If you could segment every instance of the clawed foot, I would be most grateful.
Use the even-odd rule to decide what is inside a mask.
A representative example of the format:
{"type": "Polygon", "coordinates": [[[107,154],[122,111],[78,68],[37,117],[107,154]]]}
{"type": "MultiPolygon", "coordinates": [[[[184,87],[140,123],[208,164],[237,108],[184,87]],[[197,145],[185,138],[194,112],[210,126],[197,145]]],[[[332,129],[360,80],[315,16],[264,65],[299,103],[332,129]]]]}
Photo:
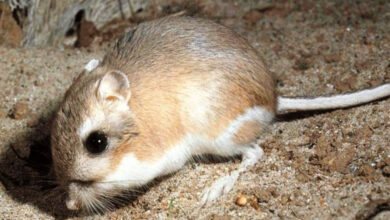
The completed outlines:
{"type": "Polygon", "coordinates": [[[224,194],[230,192],[233,187],[239,175],[239,171],[234,171],[229,175],[221,177],[217,180],[209,187],[203,192],[202,197],[200,204],[203,206],[208,203],[210,203],[214,201],[219,197],[224,194]]]}
{"type": "Polygon", "coordinates": [[[200,202],[201,206],[212,202],[222,195],[227,193],[232,190],[233,187],[241,172],[245,171],[248,167],[252,166],[257,163],[259,159],[263,156],[264,153],[261,147],[255,144],[245,152],[243,156],[243,159],[240,165],[239,169],[235,170],[229,175],[221,177],[213,183],[211,187],[209,187],[203,192],[202,197],[200,202]]]}

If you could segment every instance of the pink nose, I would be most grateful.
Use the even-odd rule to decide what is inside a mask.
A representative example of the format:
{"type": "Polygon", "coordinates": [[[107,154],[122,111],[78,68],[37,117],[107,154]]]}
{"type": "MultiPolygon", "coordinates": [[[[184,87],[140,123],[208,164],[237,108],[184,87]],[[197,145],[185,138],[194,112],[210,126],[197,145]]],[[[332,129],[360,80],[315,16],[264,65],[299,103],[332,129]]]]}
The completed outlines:
{"type": "Polygon", "coordinates": [[[77,211],[80,210],[80,203],[78,201],[71,199],[68,198],[66,202],[66,205],[69,210],[77,211]]]}

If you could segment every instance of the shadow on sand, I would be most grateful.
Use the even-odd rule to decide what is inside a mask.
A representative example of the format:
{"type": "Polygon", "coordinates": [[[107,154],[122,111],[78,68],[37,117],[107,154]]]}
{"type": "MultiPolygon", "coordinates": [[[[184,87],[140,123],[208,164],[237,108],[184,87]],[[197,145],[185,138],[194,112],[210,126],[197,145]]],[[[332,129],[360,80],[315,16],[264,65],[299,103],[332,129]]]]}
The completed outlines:
{"type": "MultiPolygon", "coordinates": [[[[21,203],[26,203],[36,207],[43,212],[58,219],[63,219],[71,217],[83,217],[101,213],[74,212],[68,211],[65,205],[66,191],[57,184],[52,167],[52,161],[50,149],[50,135],[49,130],[50,124],[50,120],[46,120],[46,122],[42,122],[33,132],[18,134],[17,142],[9,143],[6,151],[1,155],[0,166],[0,181],[5,188],[5,192],[15,200],[21,203]],[[18,152],[29,152],[27,157],[20,156],[18,152]]],[[[125,193],[126,197],[120,197],[120,204],[115,204],[114,209],[129,205],[135,201],[137,197],[145,193],[149,188],[158,184],[162,180],[160,179],[141,189],[136,189],[137,195],[133,193],[125,193]]]]}

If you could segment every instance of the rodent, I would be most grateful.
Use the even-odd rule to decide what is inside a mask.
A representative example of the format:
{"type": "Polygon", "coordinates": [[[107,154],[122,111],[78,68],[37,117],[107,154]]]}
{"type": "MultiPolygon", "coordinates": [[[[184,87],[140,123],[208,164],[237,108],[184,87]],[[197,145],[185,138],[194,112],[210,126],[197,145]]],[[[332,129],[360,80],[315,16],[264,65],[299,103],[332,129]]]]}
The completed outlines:
{"type": "Polygon", "coordinates": [[[108,51],[101,64],[94,60],[89,63],[67,91],[54,119],[51,132],[51,147],[54,169],[58,180],[68,191],[67,207],[72,210],[85,209],[93,210],[104,202],[104,197],[112,197],[130,188],[141,186],[157,177],[171,173],[181,168],[189,158],[195,155],[212,154],[223,156],[242,155],[243,159],[239,169],[219,179],[210,187],[206,189],[201,200],[202,204],[212,201],[221,194],[230,191],[240,173],[250,166],[256,163],[263,154],[261,147],[256,144],[256,140],[279,112],[293,110],[308,110],[347,107],[385,97],[390,95],[390,84],[350,94],[304,99],[277,97],[274,80],[257,51],[244,39],[226,27],[205,19],[185,17],[169,17],[142,23],[119,39],[113,48],[108,51]]]}

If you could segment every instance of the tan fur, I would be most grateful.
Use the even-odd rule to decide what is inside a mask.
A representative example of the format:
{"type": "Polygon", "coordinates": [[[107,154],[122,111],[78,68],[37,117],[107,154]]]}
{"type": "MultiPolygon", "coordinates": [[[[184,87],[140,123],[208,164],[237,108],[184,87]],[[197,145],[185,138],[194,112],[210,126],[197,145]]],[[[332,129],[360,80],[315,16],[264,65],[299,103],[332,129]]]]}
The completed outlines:
{"type": "MultiPolygon", "coordinates": [[[[79,76],[67,93],[53,126],[52,139],[53,158],[54,158],[57,175],[65,181],[74,179],[93,180],[101,178],[117,167],[124,156],[132,152],[139,161],[152,162],[159,158],[170,148],[176,145],[188,134],[201,136],[212,140],[222,134],[231,122],[251,107],[260,106],[275,114],[276,97],[272,75],[267,70],[260,56],[245,40],[227,28],[204,19],[183,18],[167,18],[143,23],[120,39],[114,48],[108,52],[100,66],[89,74],[85,72],[79,76]],[[112,138],[120,140],[115,146],[111,146],[108,152],[95,157],[89,155],[84,148],[82,142],[76,134],[78,127],[96,110],[103,112],[106,117],[98,129],[103,130],[112,138]],[[124,72],[130,83],[130,91],[118,91],[121,95],[131,91],[128,113],[121,116],[116,120],[116,104],[121,101],[115,96],[106,95],[105,100],[100,100],[98,92],[100,80],[111,71],[124,72]],[[78,163],[76,155],[81,155],[91,161],[100,158],[109,158],[110,164],[106,167],[94,170],[78,163]]],[[[234,142],[239,144],[251,142],[260,134],[262,125],[250,121],[244,123],[234,136],[234,142]]]]}
{"type": "MultiPolygon", "coordinates": [[[[114,154],[117,161],[130,152],[134,153],[137,158],[142,161],[150,161],[158,158],[168,149],[183,138],[186,132],[195,134],[204,135],[210,139],[215,138],[223,132],[231,121],[240,115],[247,109],[254,106],[262,106],[271,112],[275,111],[276,106],[274,86],[274,81],[255,50],[244,40],[228,29],[207,21],[207,25],[197,20],[175,19],[170,28],[181,25],[193,28],[194,32],[199,30],[208,32],[207,38],[218,46],[216,53],[221,53],[222,58],[216,58],[212,56],[202,57],[208,54],[197,54],[190,50],[186,50],[184,45],[189,43],[185,37],[180,41],[181,34],[165,34],[166,39],[152,39],[157,42],[141,42],[137,45],[125,44],[122,39],[118,44],[122,46],[119,53],[115,49],[107,55],[103,63],[108,68],[115,68],[120,67],[123,72],[127,73],[131,84],[132,97],[130,102],[130,106],[136,118],[140,135],[132,141],[122,144],[114,154]],[[201,105],[204,103],[187,103],[183,100],[190,99],[194,96],[199,96],[198,90],[209,90],[216,81],[219,85],[217,93],[204,99],[212,99],[212,105],[209,111],[218,113],[214,118],[211,112],[207,124],[200,124],[196,121],[190,121],[192,105],[201,105]],[[130,59],[137,55],[143,58],[144,62],[130,59]],[[232,46],[234,54],[225,55],[224,51],[232,51],[232,46]],[[176,54],[170,50],[179,50],[176,54]],[[153,47],[154,53],[148,51],[153,47]],[[161,46],[161,51],[155,48],[161,46]],[[183,44],[183,51],[179,49],[183,44]],[[187,113],[182,112],[189,109],[187,113]]],[[[138,32],[144,33],[143,38],[147,38],[147,31],[158,31],[147,29],[151,26],[157,29],[166,24],[163,20],[151,21],[148,25],[140,25],[135,32],[130,42],[139,40],[138,32]]],[[[254,140],[253,135],[249,134],[248,138],[254,140]]],[[[247,130],[251,128],[241,128],[247,130]]]]}
{"type": "Polygon", "coordinates": [[[253,142],[257,138],[258,138],[261,133],[263,129],[261,124],[259,122],[255,121],[247,121],[242,124],[234,135],[233,140],[232,140],[235,144],[240,145],[246,145],[253,142]]]}

